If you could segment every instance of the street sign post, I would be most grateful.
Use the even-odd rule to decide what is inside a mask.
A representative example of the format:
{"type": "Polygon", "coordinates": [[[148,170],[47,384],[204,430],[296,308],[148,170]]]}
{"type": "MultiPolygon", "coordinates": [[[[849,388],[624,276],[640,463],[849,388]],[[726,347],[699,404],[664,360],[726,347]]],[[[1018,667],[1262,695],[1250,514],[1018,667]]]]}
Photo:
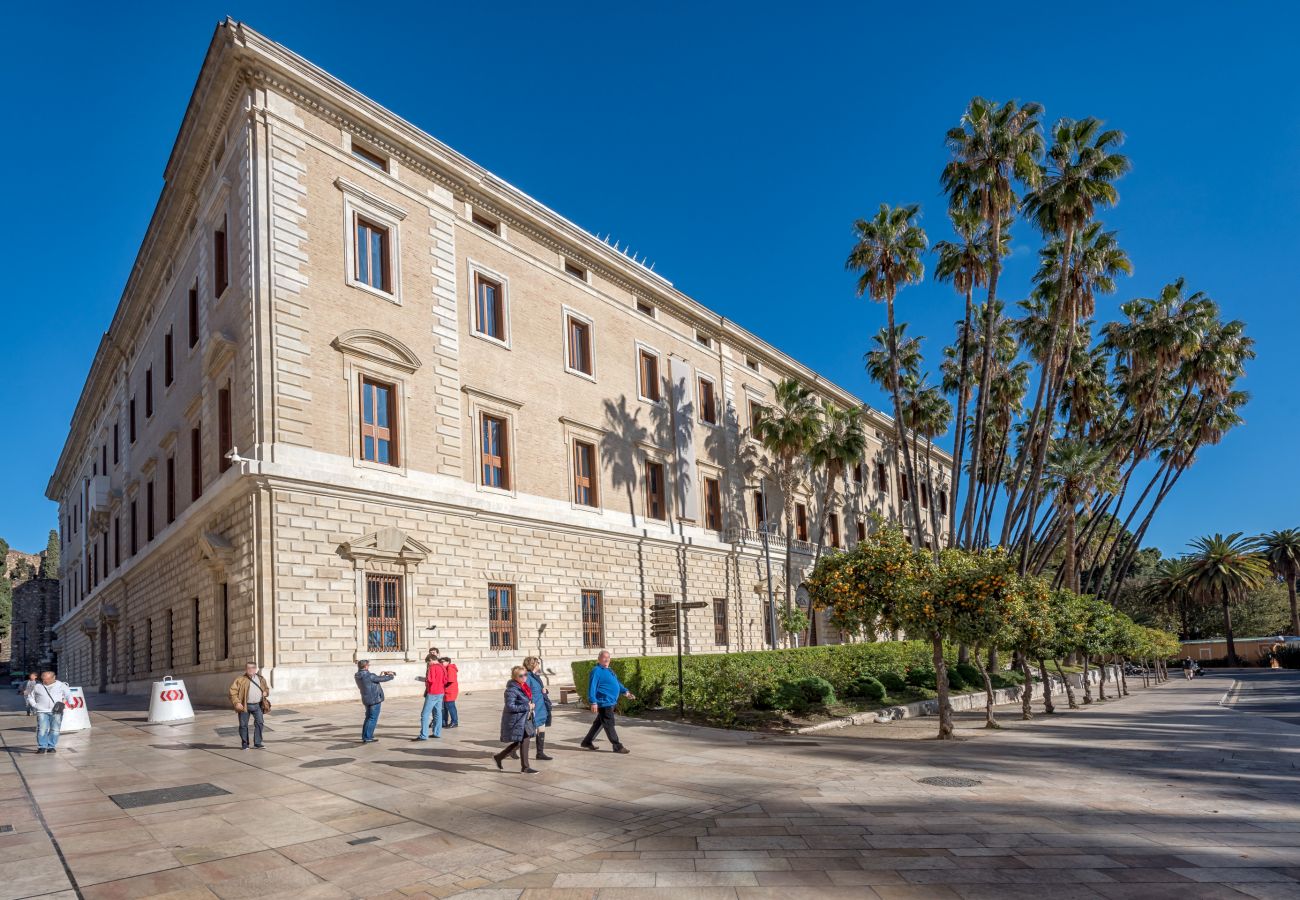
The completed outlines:
{"type": "Polygon", "coordinates": [[[655,637],[674,636],[677,653],[679,717],[684,718],[684,676],[682,654],[682,636],[684,610],[703,608],[708,605],[705,601],[689,602],[675,602],[651,607],[650,636],[655,637]]]}

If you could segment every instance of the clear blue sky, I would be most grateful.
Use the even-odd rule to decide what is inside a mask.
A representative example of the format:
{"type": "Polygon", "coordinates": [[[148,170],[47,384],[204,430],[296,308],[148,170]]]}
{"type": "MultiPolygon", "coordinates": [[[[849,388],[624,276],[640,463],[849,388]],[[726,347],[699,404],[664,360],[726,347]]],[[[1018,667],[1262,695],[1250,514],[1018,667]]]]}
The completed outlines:
{"type": "MultiPolygon", "coordinates": [[[[161,185],[161,173],[215,23],[228,13],[293,49],[591,231],[609,233],[651,259],[678,287],[875,404],[885,403],[860,366],[868,337],[884,323],[884,309],[854,298],[852,277],[843,270],[852,219],[885,203],[922,203],[932,240],[947,236],[937,175],[946,156],[941,139],[972,95],[1037,100],[1051,118],[1094,115],[1125,131],[1135,170],[1121,182],[1121,204],[1105,217],[1132,256],[1136,273],[1098,310],[1103,319],[1121,299],[1150,295],[1179,274],[1249,325],[1260,356],[1249,368],[1247,425],[1202,455],[1158,516],[1147,541],[1175,553],[1198,533],[1300,526],[1294,447],[1300,442],[1295,265],[1300,258],[1300,96],[1294,62],[1300,15],[1285,4],[1144,3],[1036,4],[733,4],[343,3],[278,4],[235,1],[116,5],[23,4],[11,11],[1,70],[12,91],[2,156],[8,181],[4,347],[8,387],[5,439],[0,445],[0,534],[21,550],[41,549],[56,512],[42,496],[99,337],[108,325],[161,185]]],[[[961,309],[949,287],[929,282],[902,294],[899,310],[935,360],[961,309]]],[[[1003,296],[1022,295],[1034,258],[1022,249],[1003,280],[1003,296]]]]}

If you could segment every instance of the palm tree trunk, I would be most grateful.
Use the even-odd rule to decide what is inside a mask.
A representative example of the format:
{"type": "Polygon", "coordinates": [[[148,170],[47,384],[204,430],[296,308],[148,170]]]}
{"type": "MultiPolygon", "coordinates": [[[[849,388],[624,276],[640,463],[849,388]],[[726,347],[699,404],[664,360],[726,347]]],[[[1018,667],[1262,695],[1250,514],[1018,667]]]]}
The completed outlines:
{"type": "MultiPolygon", "coordinates": [[[[994,330],[996,323],[996,295],[1001,266],[1000,262],[1001,214],[996,212],[991,216],[988,294],[985,313],[984,344],[978,382],[979,386],[974,439],[971,456],[972,461],[982,460],[985,437],[985,429],[994,345],[996,341],[994,330]]],[[[971,547],[974,534],[974,510],[972,504],[978,466],[973,464],[969,475],[967,505],[963,517],[962,530],[970,529],[965,546],[971,547]]]]}
{"type": "Polygon", "coordinates": [[[986,728],[996,729],[1000,727],[995,718],[994,712],[995,704],[991,680],[981,658],[978,645],[973,655],[974,663],[982,677],[986,696],[986,728]]]}
{"type": "Polygon", "coordinates": [[[961,467],[964,451],[964,444],[966,429],[966,412],[969,400],[968,394],[969,384],[969,351],[970,329],[973,311],[973,282],[965,292],[965,312],[959,368],[958,407],[956,413],[956,431],[950,479],[951,483],[951,495],[949,503],[949,535],[948,546],[953,547],[957,545],[957,513],[960,489],[961,467]]]}
{"type": "Polygon", "coordinates": [[[1068,509],[1064,511],[1066,536],[1065,534],[1064,565],[1066,571],[1067,587],[1075,593],[1080,593],[1080,588],[1077,568],[1076,553],[1076,525],[1075,508],[1071,505],[1068,509]]]}
{"type": "Polygon", "coordinates": [[[895,433],[902,452],[909,491],[909,497],[913,512],[913,526],[910,530],[913,548],[918,550],[921,545],[919,536],[921,520],[917,479],[912,457],[905,434],[903,412],[901,399],[897,344],[895,325],[894,297],[892,291],[887,297],[887,322],[888,344],[891,378],[891,389],[895,418],[895,433]]]}
{"type": "Polygon", "coordinates": [[[1294,636],[1300,636],[1300,614],[1297,607],[1297,583],[1298,577],[1287,578],[1287,584],[1291,616],[1291,634],[1294,636]]]}
{"type": "Polygon", "coordinates": [[[942,636],[937,632],[932,635],[933,661],[936,674],[936,687],[938,695],[939,717],[939,728],[938,739],[943,740],[953,739],[954,735],[953,713],[949,700],[949,687],[945,660],[943,654],[943,643],[942,636]]]}
{"type": "Polygon", "coordinates": [[[1054,664],[1058,673],[1062,680],[1068,703],[1069,709],[1078,709],[1078,704],[1073,689],[1059,659],[1054,659],[1054,664]]]}
{"type": "Polygon", "coordinates": [[[1045,660],[1042,656],[1038,656],[1037,661],[1043,685],[1043,692],[1044,712],[1047,714],[1054,714],[1055,710],[1052,695],[1052,690],[1045,660]]]}
{"type": "Polygon", "coordinates": [[[1222,590],[1222,607],[1224,619],[1224,627],[1227,645],[1229,666],[1238,667],[1238,659],[1235,651],[1235,647],[1230,606],[1230,597],[1226,585],[1222,590]]]}

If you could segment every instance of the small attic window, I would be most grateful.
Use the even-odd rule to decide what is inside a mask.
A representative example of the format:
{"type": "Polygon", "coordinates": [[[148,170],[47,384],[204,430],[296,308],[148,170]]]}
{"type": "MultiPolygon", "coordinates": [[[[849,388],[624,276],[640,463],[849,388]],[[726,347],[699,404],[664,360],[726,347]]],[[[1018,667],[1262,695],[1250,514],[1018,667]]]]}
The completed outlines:
{"type": "Polygon", "coordinates": [[[352,143],[352,153],[353,157],[381,171],[388,172],[388,158],[355,142],[352,143]]]}
{"type": "Polygon", "coordinates": [[[655,318],[655,308],[650,304],[644,301],[637,301],[636,307],[638,312],[651,318],[655,318]]]}
{"type": "Polygon", "coordinates": [[[747,355],[745,358],[745,362],[747,367],[756,372],[761,371],[760,363],[756,358],[747,355]]]}
{"type": "Polygon", "coordinates": [[[583,266],[566,259],[564,263],[564,270],[566,274],[579,280],[585,282],[587,279],[587,271],[583,266]]]}
{"type": "Polygon", "coordinates": [[[471,221],[477,226],[496,235],[500,234],[500,223],[475,210],[471,212],[471,221]]]}

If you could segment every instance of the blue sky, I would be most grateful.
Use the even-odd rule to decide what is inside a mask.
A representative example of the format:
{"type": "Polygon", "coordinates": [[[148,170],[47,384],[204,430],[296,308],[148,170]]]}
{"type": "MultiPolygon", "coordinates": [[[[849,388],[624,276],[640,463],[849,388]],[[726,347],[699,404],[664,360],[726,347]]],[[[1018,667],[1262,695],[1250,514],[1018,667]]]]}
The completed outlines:
{"type": "MultiPolygon", "coordinates": [[[[1300,324],[1293,267],[1300,256],[1300,91],[1293,66],[1299,14],[1285,4],[1094,3],[1057,9],[1050,4],[654,4],[276,4],[239,2],[119,6],[24,5],[9,17],[11,39],[0,64],[7,85],[27,85],[10,106],[8,139],[0,143],[10,200],[4,244],[11,257],[4,295],[8,436],[0,445],[0,534],[20,549],[41,549],[56,512],[43,495],[98,339],[110,320],[161,186],[161,173],[214,25],[228,13],[281,42],[593,232],[608,233],[647,257],[678,287],[881,408],[886,400],[867,381],[860,362],[868,337],[883,325],[884,309],[854,297],[852,276],[843,270],[852,220],[884,203],[920,202],[932,240],[948,236],[937,176],[946,156],[941,140],[972,95],[1039,101],[1050,119],[1093,115],[1126,132],[1134,169],[1120,184],[1121,205],[1104,216],[1132,257],[1136,273],[1098,307],[1104,320],[1124,298],[1151,295],[1179,274],[1248,324],[1260,357],[1248,368],[1246,425],[1203,453],[1162,509],[1146,541],[1174,553],[1200,533],[1300,526],[1294,448],[1300,439],[1295,343],[1300,324]],[[52,241],[39,235],[47,216],[60,219],[52,241]]],[[[901,294],[898,310],[935,361],[962,307],[949,287],[928,281],[901,294]]],[[[1034,261],[1027,242],[1008,267],[1000,294],[1022,296],[1034,261]]]]}

